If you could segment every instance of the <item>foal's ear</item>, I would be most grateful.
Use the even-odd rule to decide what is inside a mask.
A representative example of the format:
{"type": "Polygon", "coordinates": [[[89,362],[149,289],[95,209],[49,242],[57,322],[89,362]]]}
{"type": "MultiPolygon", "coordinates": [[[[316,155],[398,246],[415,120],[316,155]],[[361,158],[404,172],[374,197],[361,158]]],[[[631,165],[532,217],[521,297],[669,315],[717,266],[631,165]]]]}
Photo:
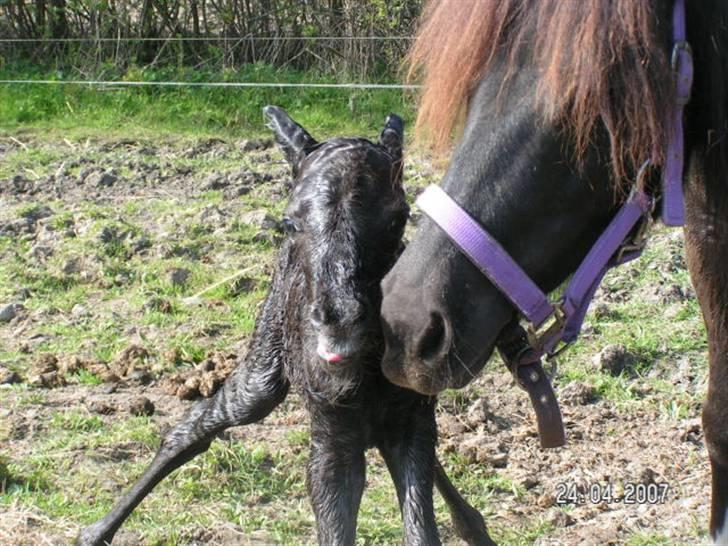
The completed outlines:
{"type": "Polygon", "coordinates": [[[379,143],[388,151],[395,161],[401,160],[404,135],[404,121],[398,115],[391,113],[386,119],[384,128],[380,134],[379,143]]]}
{"type": "Polygon", "coordinates": [[[275,106],[267,106],[262,110],[267,120],[267,126],[274,132],[276,140],[282,149],[288,161],[295,172],[298,164],[305,155],[305,149],[315,145],[317,142],[306,130],[292,119],[282,108],[275,106]]]}

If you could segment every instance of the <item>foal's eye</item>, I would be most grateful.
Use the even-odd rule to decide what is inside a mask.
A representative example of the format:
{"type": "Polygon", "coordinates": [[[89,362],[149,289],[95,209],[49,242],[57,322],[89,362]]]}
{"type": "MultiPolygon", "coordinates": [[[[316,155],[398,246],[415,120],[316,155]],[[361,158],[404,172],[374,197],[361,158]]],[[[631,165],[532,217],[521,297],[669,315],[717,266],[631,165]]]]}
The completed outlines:
{"type": "Polygon", "coordinates": [[[293,234],[301,230],[298,225],[294,220],[289,217],[284,217],[281,222],[282,228],[285,233],[289,234],[293,234]]]}

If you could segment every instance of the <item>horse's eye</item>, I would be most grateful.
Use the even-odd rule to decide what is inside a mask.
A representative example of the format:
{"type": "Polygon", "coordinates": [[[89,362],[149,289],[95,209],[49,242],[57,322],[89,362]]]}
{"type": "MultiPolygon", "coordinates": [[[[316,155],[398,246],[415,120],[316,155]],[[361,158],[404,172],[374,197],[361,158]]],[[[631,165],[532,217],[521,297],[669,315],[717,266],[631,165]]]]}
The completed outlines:
{"type": "Polygon", "coordinates": [[[281,222],[281,225],[284,232],[288,234],[293,234],[301,230],[298,225],[294,220],[289,217],[284,217],[281,222]]]}
{"type": "Polygon", "coordinates": [[[399,215],[391,221],[389,230],[390,229],[392,230],[401,228],[406,222],[408,218],[408,213],[404,213],[404,214],[399,215]]]}

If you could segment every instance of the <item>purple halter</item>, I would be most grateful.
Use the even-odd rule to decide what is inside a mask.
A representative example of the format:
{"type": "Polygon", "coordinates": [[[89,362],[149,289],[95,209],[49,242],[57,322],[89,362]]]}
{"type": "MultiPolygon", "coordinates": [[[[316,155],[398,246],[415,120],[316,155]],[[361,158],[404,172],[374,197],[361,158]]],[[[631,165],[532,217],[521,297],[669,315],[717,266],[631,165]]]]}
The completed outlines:
{"type": "MultiPolygon", "coordinates": [[[[513,304],[528,323],[528,344],[531,350],[521,355],[515,365],[537,363],[543,355],[553,356],[575,341],[580,331],[586,312],[596,290],[608,269],[640,256],[646,242],[645,235],[651,222],[655,199],[636,188],[598,239],[576,271],[559,301],[554,304],[492,236],[475,220],[471,217],[443,190],[436,186],[429,186],[417,199],[418,206],[437,224],[471,261],[513,304]]],[[[683,124],[683,107],[689,101],[693,77],[693,63],[691,49],[686,40],[685,0],[675,0],[673,7],[673,45],[671,62],[676,79],[676,102],[670,113],[671,119],[666,158],[662,176],[662,222],[669,226],[679,226],[684,224],[684,202],[682,184],[684,147],[683,124]]]]}

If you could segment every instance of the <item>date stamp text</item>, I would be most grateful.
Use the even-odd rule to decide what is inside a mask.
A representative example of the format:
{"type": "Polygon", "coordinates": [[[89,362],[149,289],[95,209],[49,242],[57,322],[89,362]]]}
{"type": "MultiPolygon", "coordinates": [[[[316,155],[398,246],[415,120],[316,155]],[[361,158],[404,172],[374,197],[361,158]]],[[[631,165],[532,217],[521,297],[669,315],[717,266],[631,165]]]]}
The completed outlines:
{"type": "Polygon", "coordinates": [[[652,483],[637,483],[625,482],[617,486],[610,483],[592,483],[562,482],[557,484],[556,499],[556,504],[562,506],[567,505],[600,504],[604,503],[609,504],[639,505],[644,504],[663,504],[668,500],[670,488],[669,484],[664,482],[652,483]]]}

